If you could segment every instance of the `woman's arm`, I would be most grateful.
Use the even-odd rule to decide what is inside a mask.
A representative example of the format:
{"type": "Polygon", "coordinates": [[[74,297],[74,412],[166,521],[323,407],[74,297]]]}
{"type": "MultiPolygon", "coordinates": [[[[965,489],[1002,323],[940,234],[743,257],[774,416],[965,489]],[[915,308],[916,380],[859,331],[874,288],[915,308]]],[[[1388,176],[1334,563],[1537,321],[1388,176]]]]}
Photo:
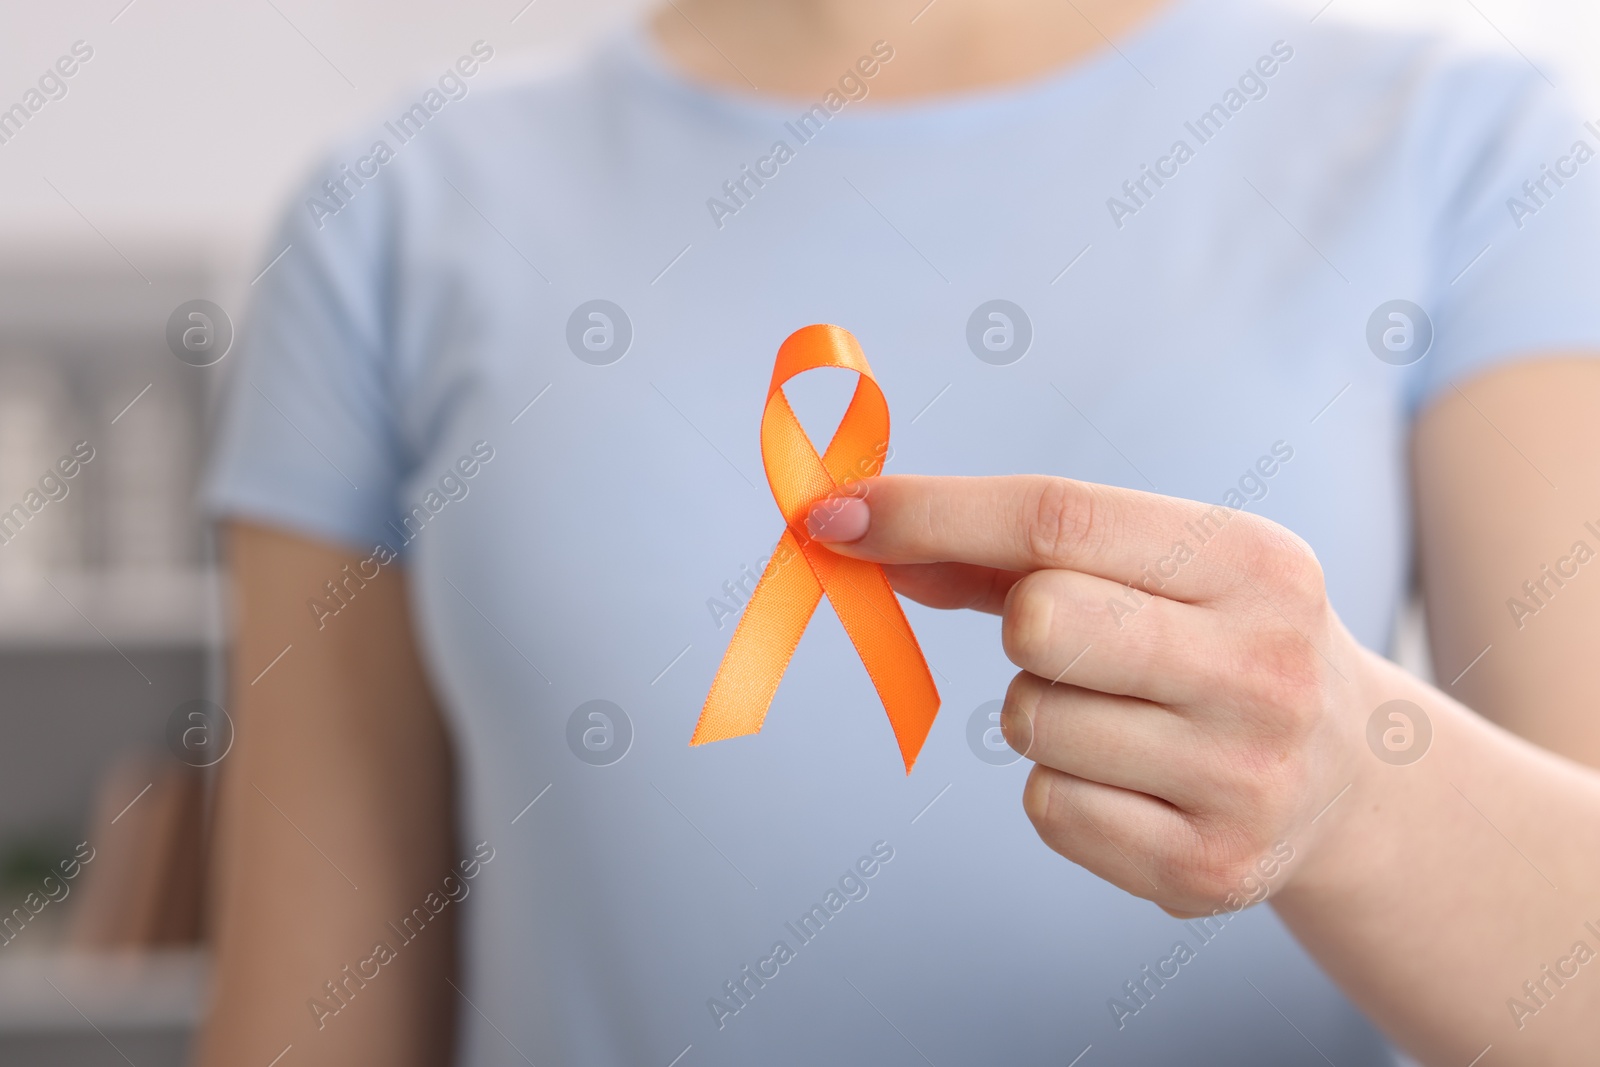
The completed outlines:
{"type": "Polygon", "coordinates": [[[230,712],[237,728],[234,748],[222,763],[216,829],[215,996],[198,1043],[198,1063],[210,1067],[271,1063],[292,1044],[284,1063],[428,1065],[448,1062],[457,993],[452,989],[455,907],[445,907],[407,944],[392,929],[435,892],[457,859],[453,836],[452,764],[446,735],[414,648],[403,573],[393,566],[358,588],[340,614],[317,621],[306,604],[360,558],[334,547],[262,527],[235,523],[226,532],[236,600],[230,712]],[[388,963],[373,961],[379,942],[394,952],[388,963]]]}
{"type": "Polygon", "coordinates": [[[1414,465],[1422,567],[1433,653],[1440,685],[1477,712],[1544,747],[1600,768],[1600,659],[1593,654],[1600,631],[1600,568],[1574,559],[1574,544],[1582,540],[1592,561],[1600,562],[1600,358],[1531,361],[1500,369],[1445,395],[1420,419],[1414,437],[1414,465]],[[1455,675],[1487,646],[1491,650],[1452,686],[1455,675]]]}
{"type": "Polygon", "coordinates": [[[1276,906],[1303,942],[1371,1015],[1427,1062],[1464,1065],[1492,1044],[1483,1064],[1592,1064],[1600,1053],[1600,774],[1600,609],[1600,359],[1528,361],[1495,371],[1443,396],[1420,420],[1413,440],[1421,557],[1437,687],[1520,738],[1509,737],[1442,695],[1408,678],[1392,678],[1393,692],[1422,704],[1434,721],[1433,749],[1416,765],[1380,768],[1349,797],[1339,858],[1320,887],[1291,886],[1276,906]],[[1560,561],[1572,577],[1545,577],[1560,561]]]}
{"type": "Polygon", "coordinates": [[[861,498],[838,497],[817,537],[850,556],[884,562],[899,590],[934,607],[972,607],[1003,614],[1002,643],[1019,672],[1008,692],[1000,723],[1009,742],[1035,762],[1022,802],[1045,844],[1111,882],[1184,917],[1233,910],[1269,894],[1280,915],[1329,973],[1389,1033],[1428,1064],[1593,1064],[1600,1042],[1600,790],[1595,701],[1600,692],[1600,557],[1584,564],[1519,632],[1505,601],[1581,540],[1600,552],[1596,475],[1600,470],[1600,376],[1592,359],[1525,363],[1482,378],[1429,413],[1418,432],[1417,457],[1440,689],[1427,685],[1356,642],[1327,603],[1320,568],[1306,544],[1279,525],[1225,508],[1057,478],[873,478],[861,498]],[[1479,672],[1470,691],[1499,726],[1451,697],[1479,672]]]}

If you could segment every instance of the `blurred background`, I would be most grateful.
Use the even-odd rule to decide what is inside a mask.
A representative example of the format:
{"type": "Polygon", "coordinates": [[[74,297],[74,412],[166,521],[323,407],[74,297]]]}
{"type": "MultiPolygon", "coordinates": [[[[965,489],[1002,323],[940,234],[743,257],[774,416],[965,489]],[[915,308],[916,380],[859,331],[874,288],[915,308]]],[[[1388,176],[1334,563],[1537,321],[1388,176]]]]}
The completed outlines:
{"type": "MultiPolygon", "coordinates": [[[[233,736],[224,706],[225,592],[194,498],[232,327],[247,310],[251,284],[276,252],[265,244],[284,197],[325,144],[440,70],[480,38],[496,49],[489,80],[513,78],[567,58],[646,6],[649,0],[388,0],[248,0],[204,4],[179,0],[67,2],[0,7],[0,109],[28,104],[27,119],[0,120],[0,1063],[179,1065],[205,991],[203,881],[209,780],[233,736]],[[36,108],[25,96],[49,71],[70,69],[36,108]]],[[[1585,60],[1600,51],[1600,6],[1580,0],[1331,0],[1295,0],[1307,15],[1447,25],[1499,48],[1521,52],[1600,120],[1600,101],[1585,60]]],[[[1426,671],[1414,616],[1395,654],[1426,671]]]]}

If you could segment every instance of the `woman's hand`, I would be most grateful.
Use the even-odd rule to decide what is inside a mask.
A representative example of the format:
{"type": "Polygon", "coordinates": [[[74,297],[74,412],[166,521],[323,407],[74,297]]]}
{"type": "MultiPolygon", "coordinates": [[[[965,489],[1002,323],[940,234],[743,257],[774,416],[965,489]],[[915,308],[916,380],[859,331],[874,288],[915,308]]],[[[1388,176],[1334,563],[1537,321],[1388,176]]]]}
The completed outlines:
{"type": "Polygon", "coordinates": [[[1276,523],[1229,508],[1046,476],[971,478],[891,476],[870,480],[861,496],[832,498],[813,512],[811,535],[839,553],[882,563],[898,591],[927,605],[999,612],[1005,653],[1021,670],[1008,687],[1000,724],[1009,744],[1035,762],[1022,802],[1045,844],[1105,879],[1182,917],[1236,909],[1282,888],[1315,867],[1319,815],[1374,759],[1364,749],[1364,723],[1373,706],[1370,659],[1341,624],[1326,598],[1320,566],[1307,543],[1276,523]]]}

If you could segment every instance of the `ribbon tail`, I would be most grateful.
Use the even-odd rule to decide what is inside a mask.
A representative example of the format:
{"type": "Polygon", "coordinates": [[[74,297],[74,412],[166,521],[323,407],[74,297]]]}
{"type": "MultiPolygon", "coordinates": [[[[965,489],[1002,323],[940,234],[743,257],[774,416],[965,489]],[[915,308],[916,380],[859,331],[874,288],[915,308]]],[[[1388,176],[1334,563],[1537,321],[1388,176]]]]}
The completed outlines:
{"type": "Polygon", "coordinates": [[[835,612],[854,645],[884,706],[909,776],[940,708],[940,698],[925,658],[889,580],[879,565],[838,555],[826,549],[809,547],[808,557],[835,612]]]}
{"type": "Polygon", "coordinates": [[[691,746],[759,732],[780,682],[824,591],[804,558],[794,534],[787,528],[745,608],[717,672],[690,742],[691,746]]]}

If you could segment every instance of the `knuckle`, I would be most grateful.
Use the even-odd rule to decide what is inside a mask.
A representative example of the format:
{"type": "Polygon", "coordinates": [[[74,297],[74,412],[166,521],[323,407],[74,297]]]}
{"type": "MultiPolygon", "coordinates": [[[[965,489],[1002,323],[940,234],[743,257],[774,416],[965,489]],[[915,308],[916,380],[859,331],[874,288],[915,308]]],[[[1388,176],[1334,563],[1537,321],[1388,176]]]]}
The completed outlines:
{"type": "Polygon", "coordinates": [[[1324,666],[1320,656],[1307,637],[1292,629],[1262,631],[1251,643],[1245,662],[1246,691],[1257,715],[1267,726],[1265,737],[1283,743],[1296,743],[1315,723],[1320,716],[1324,666]]]}
{"type": "Polygon", "coordinates": [[[1308,542],[1284,526],[1258,516],[1249,516],[1251,533],[1263,576],[1268,588],[1291,604],[1301,606],[1322,601],[1326,596],[1325,576],[1319,561],[1308,542]]]}
{"type": "Polygon", "coordinates": [[[1254,834],[1242,827],[1208,827],[1196,830],[1188,848],[1166,852],[1158,861],[1163,888],[1173,895],[1208,913],[1236,909],[1240,900],[1240,887],[1247,882],[1261,848],[1254,834]]]}
{"type": "Polygon", "coordinates": [[[1293,745],[1280,741],[1258,739],[1232,748],[1230,754],[1231,772],[1218,792],[1218,799],[1224,801],[1229,809],[1251,819],[1270,819],[1283,808],[1286,798],[1295,795],[1294,783],[1301,778],[1300,768],[1293,745]]]}
{"type": "Polygon", "coordinates": [[[1284,529],[1284,538],[1280,543],[1277,555],[1280,568],[1279,579],[1284,590],[1294,603],[1305,605],[1319,603],[1325,599],[1326,593],[1325,575],[1318,559],[1308,543],[1284,529]]]}
{"type": "Polygon", "coordinates": [[[1062,562],[1081,552],[1095,534],[1097,516],[1093,490],[1086,485],[1061,478],[1044,478],[1033,492],[1026,525],[1027,548],[1032,556],[1052,564],[1062,562]]]}
{"type": "Polygon", "coordinates": [[[1298,676],[1315,657],[1308,638],[1279,619],[1279,625],[1259,631],[1251,646],[1251,668],[1275,677],[1293,678],[1298,676]]]}

